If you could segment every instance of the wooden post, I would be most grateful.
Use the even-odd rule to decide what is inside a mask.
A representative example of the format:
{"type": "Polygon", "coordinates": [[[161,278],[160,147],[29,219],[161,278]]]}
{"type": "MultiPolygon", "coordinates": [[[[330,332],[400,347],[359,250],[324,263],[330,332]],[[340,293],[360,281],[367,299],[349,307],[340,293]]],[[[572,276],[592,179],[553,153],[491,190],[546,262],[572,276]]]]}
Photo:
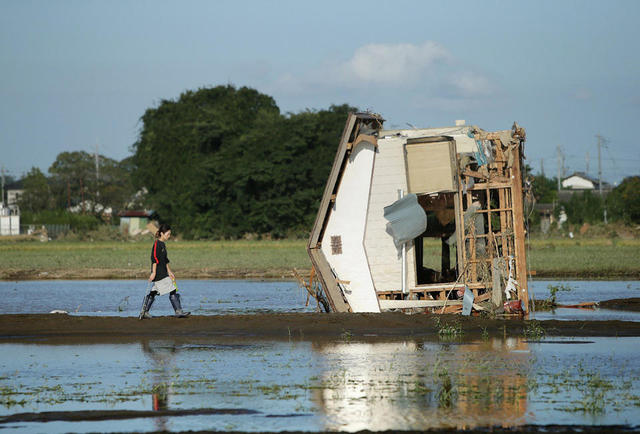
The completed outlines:
{"type": "Polygon", "coordinates": [[[528,287],[526,271],[525,231],[524,226],[523,192],[522,185],[521,160],[520,145],[513,149],[514,155],[514,163],[511,170],[512,192],[512,202],[513,212],[512,212],[514,228],[514,239],[516,271],[516,279],[519,283],[518,294],[518,298],[522,301],[525,311],[529,312],[529,304],[528,287]]]}

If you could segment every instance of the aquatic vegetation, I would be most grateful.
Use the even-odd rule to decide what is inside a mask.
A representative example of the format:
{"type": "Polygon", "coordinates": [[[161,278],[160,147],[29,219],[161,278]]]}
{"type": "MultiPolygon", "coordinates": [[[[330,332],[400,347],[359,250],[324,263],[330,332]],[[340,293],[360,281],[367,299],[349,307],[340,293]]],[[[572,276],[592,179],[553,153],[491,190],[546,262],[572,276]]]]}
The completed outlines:
{"type": "Polygon", "coordinates": [[[456,320],[450,323],[443,321],[438,317],[436,320],[436,327],[438,330],[438,334],[441,339],[454,338],[460,337],[464,334],[460,320],[456,319],[456,320]]]}
{"type": "MultiPolygon", "coordinates": [[[[123,311],[127,310],[128,306],[129,298],[131,296],[125,296],[120,302],[117,309],[118,309],[119,312],[123,312],[123,311]]],[[[78,310],[79,308],[81,306],[78,306],[78,310]]]]}
{"type": "Polygon", "coordinates": [[[352,332],[348,330],[343,330],[343,331],[340,335],[340,339],[345,342],[350,342],[353,336],[352,332]]]}
{"type": "Polygon", "coordinates": [[[549,289],[550,295],[548,299],[547,298],[548,303],[552,306],[556,306],[556,297],[558,292],[569,292],[573,290],[573,288],[568,285],[560,284],[556,285],[552,285],[550,284],[546,287],[549,289]]]}
{"type": "Polygon", "coordinates": [[[488,341],[489,339],[489,335],[487,327],[485,326],[486,327],[482,327],[482,331],[481,336],[483,341],[488,341]]]}
{"type": "Polygon", "coordinates": [[[533,340],[539,340],[545,337],[546,332],[539,321],[536,320],[526,321],[523,333],[524,339],[533,340]]]}

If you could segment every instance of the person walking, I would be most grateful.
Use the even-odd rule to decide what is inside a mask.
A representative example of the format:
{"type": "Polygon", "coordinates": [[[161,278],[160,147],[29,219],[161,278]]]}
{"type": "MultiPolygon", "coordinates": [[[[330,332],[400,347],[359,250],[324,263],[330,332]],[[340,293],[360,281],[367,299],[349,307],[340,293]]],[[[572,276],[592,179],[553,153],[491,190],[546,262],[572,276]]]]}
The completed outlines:
{"type": "Polygon", "coordinates": [[[175,280],[175,276],[169,266],[169,262],[165,243],[171,236],[171,227],[167,224],[162,224],[156,233],[156,239],[152,248],[151,255],[151,259],[152,267],[149,282],[153,282],[151,289],[144,299],[142,309],[139,316],[139,320],[152,318],[149,311],[157,295],[163,295],[169,293],[169,299],[175,312],[175,316],[182,318],[190,315],[190,312],[183,311],[181,305],[180,296],[177,292],[174,284],[175,280]]]}

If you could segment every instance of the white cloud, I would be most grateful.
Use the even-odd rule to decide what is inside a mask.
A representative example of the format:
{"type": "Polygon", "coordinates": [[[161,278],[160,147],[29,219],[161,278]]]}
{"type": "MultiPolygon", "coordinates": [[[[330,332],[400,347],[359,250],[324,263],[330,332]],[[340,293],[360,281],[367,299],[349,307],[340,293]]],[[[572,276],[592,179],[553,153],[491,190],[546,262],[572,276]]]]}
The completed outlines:
{"type": "Polygon", "coordinates": [[[420,45],[408,44],[369,44],[358,48],[349,60],[336,68],[339,72],[342,79],[348,82],[359,82],[389,85],[403,85],[416,83],[423,76],[429,73],[431,68],[438,63],[445,62],[451,58],[447,50],[436,42],[428,41],[420,45]]]}
{"type": "Polygon", "coordinates": [[[305,70],[291,71],[282,74],[267,86],[267,90],[280,98],[286,95],[298,97],[331,97],[332,100],[343,101],[348,95],[354,103],[359,100],[368,101],[385,96],[395,95],[405,99],[418,95],[420,100],[435,99],[442,101],[449,100],[457,104],[463,102],[467,105],[474,102],[487,101],[487,97],[496,95],[498,89],[487,76],[477,71],[475,67],[459,60],[442,45],[433,41],[427,41],[419,44],[404,43],[392,44],[367,44],[355,49],[351,56],[345,60],[329,59],[322,65],[307,65],[305,70]]]}

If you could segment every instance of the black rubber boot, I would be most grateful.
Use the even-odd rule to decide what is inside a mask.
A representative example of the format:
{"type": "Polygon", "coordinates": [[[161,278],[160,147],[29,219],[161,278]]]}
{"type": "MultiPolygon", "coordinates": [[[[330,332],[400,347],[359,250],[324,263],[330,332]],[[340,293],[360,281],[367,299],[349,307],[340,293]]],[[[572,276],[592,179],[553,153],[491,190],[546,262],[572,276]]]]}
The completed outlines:
{"type": "Polygon", "coordinates": [[[190,315],[190,312],[186,312],[182,310],[180,299],[180,295],[176,292],[170,292],[169,297],[170,301],[174,309],[176,318],[177,317],[182,318],[186,317],[190,315]]]}
{"type": "Polygon", "coordinates": [[[155,293],[151,292],[152,293],[147,294],[144,299],[142,309],[139,315],[139,320],[152,318],[152,317],[149,313],[149,311],[155,299],[155,293]]]}

